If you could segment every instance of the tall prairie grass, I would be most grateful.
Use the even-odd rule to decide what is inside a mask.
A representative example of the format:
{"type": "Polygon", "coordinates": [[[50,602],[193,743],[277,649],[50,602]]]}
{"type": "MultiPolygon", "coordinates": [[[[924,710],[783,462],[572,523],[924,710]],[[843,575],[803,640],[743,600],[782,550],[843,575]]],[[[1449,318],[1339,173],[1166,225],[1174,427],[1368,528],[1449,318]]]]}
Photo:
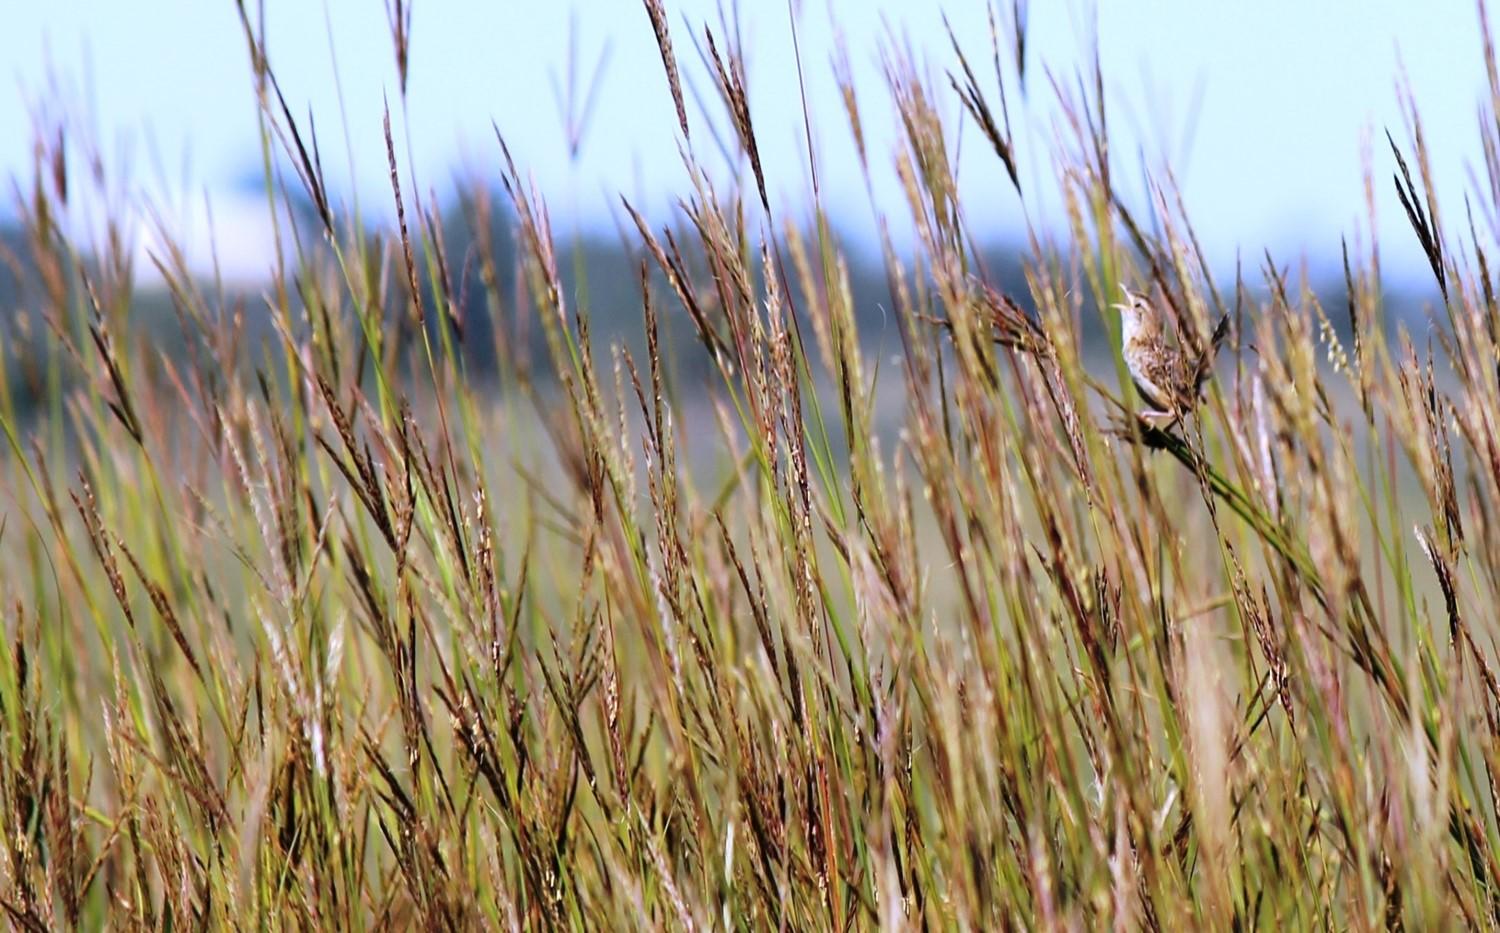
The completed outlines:
{"type": "MultiPolygon", "coordinates": [[[[1500,202],[1500,80],[1488,45],[1489,98],[1476,128],[1486,157],[1471,204],[1436,204],[1427,147],[1414,107],[1367,178],[1370,206],[1404,211],[1432,268],[1435,301],[1425,322],[1389,320],[1374,235],[1343,251],[1347,303],[1329,308],[1274,255],[1216,282],[1167,175],[1153,190],[1153,220],[1132,216],[1114,183],[1103,74],[1052,83],[1063,119],[1047,158],[1069,235],[1030,239],[1024,292],[1006,294],[979,263],[953,161],[959,122],[981,135],[1024,202],[1007,101],[1024,58],[1018,10],[997,9],[992,43],[932,50],[941,80],[893,50],[882,87],[841,86],[859,165],[813,165],[811,175],[895,164],[905,203],[875,203],[896,354],[870,352],[876,310],[854,304],[845,247],[815,196],[809,217],[773,211],[756,134],[765,113],[794,103],[750,99],[738,48],[646,0],[640,24],[657,42],[690,184],[665,226],[621,205],[640,275],[625,336],[595,334],[583,269],[565,270],[544,199],[497,139],[492,196],[463,202],[476,247],[457,255],[386,124],[394,226],[373,235],[329,191],[316,130],[283,96],[256,9],[238,7],[258,98],[268,204],[305,203],[310,223],[282,225],[280,259],[264,292],[241,297],[197,276],[172,240],[151,257],[170,292],[179,336],[168,345],[138,326],[132,259],[118,236],[85,250],[61,222],[107,175],[61,130],[39,129],[35,173],[18,182],[27,287],[0,358],[0,612],[0,908],[14,927],[575,928],[1184,928],[1500,926],[1500,686],[1494,673],[1500,579],[1500,338],[1491,268],[1500,202]],[[1227,313],[1233,329],[1201,410],[1168,433],[1143,426],[1124,366],[1082,348],[1116,340],[1121,283],[1151,294],[1187,346],[1227,313]],[[699,55],[745,183],[714,181],[718,150],[683,99],[682,50],[699,55]],[[867,150],[865,102],[882,94],[900,121],[896,152],[867,150]],[[467,343],[484,333],[499,363],[493,375],[471,374],[467,343]],[[515,225],[514,244],[490,241],[497,216],[515,225]],[[28,416],[10,387],[26,384],[40,402],[28,416]]],[[[411,6],[389,8],[403,122],[411,6]]]]}

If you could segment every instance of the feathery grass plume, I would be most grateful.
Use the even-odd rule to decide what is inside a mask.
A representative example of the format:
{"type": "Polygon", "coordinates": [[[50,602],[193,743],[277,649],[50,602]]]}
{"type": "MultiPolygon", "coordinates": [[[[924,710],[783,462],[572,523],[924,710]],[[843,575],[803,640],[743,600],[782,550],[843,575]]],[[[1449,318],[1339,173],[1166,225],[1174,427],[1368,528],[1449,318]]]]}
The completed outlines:
{"type": "Polygon", "coordinates": [[[643,0],[643,4],[649,19],[667,78],[670,93],[684,140],[690,140],[691,138],[678,67],[673,48],[663,0],[643,0]]]}

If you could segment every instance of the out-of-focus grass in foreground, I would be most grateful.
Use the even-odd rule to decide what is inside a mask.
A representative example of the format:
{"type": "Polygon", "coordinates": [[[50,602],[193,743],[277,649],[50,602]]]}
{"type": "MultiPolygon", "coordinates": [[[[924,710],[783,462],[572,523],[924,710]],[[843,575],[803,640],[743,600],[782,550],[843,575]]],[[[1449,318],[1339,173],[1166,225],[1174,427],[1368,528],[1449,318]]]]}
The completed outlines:
{"type": "MultiPolygon", "coordinates": [[[[678,222],[657,227],[624,205],[639,269],[636,324],[618,344],[595,338],[586,289],[566,286],[545,204],[497,140],[497,200],[466,201],[475,247],[457,256],[387,133],[397,227],[373,238],[328,195],[314,126],[285,104],[254,11],[240,10],[259,99],[268,202],[310,204],[311,226],[283,226],[283,258],[263,296],[246,304],[194,278],[180,250],[158,254],[182,336],[167,350],[132,327],[132,268],[117,241],[85,252],[59,222],[103,175],[70,162],[63,133],[39,130],[35,176],[19,183],[29,283],[0,388],[23,367],[43,389],[41,418],[0,397],[0,598],[0,910],[17,929],[122,926],[723,928],[1500,925],[1500,690],[1494,672],[1500,581],[1500,335],[1491,269],[1500,199],[1500,82],[1489,50],[1490,99],[1478,122],[1487,173],[1472,205],[1434,204],[1429,159],[1415,110],[1385,160],[1442,295],[1420,346],[1385,317],[1375,243],[1345,248],[1346,307],[1324,307],[1269,255],[1228,288],[1209,279],[1183,205],[1163,183],[1149,224],[1127,211],[1112,184],[1102,75],[1052,83],[1065,116],[1050,158],[1072,235],[1030,243],[1025,293],[1005,294],[976,259],[951,161],[956,109],[1016,180],[1008,112],[1025,33],[1000,9],[993,48],[954,44],[939,84],[892,49],[885,88],[844,86],[845,120],[862,156],[854,172],[893,156],[907,203],[876,206],[898,353],[872,356],[829,217],[783,218],[771,209],[754,129],[764,103],[747,101],[740,52],[646,0],[691,178],[678,222]],[[1080,358],[1084,332],[1111,334],[1120,282],[1153,294],[1187,344],[1227,313],[1234,331],[1200,413],[1169,435],[1141,429],[1123,367],[1080,358]],[[685,107],[673,41],[701,54],[746,173],[744,188],[715,185],[700,161],[720,152],[685,107]],[[860,100],[889,94],[903,133],[895,154],[865,152],[860,100]],[[495,343],[496,376],[469,376],[463,344],[480,332],[495,343]],[[513,245],[486,239],[501,214],[515,224],[513,245]],[[897,248],[894,224],[914,230],[914,249],[897,248]]],[[[395,3],[392,29],[403,95],[410,7],[395,3]]]]}

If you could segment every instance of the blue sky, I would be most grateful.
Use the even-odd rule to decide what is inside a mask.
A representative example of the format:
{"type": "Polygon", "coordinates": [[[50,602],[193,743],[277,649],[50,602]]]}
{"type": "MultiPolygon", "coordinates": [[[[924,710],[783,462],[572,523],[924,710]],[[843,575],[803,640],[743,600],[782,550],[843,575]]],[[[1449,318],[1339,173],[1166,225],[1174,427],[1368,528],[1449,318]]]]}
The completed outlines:
{"type": "MultiPolygon", "coordinates": [[[[1283,261],[1336,258],[1339,236],[1363,225],[1362,149],[1370,151],[1376,171],[1380,236],[1388,273],[1419,272],[1422,260],[1392,192],[1384,126],[1404,141],[1396,86],[1403,67],[1421,109],[1448,217],[1459,218],[1471,170],[1482,175],[1476,120],[1485,89],[1477,13],[1469,4],[1339,0],[1218,4],[1168,0],[1031,2],[1027,88],[1012,89],[1027,203],[1023,208],[971,126],[960,151],[960,176],[972,221],[981,233],[1017,236],[1029,221],[1046,230],[1061,224],[1045,142],[1057,132],[1058,107],[1046,73],[1073,81],[1097,31],[1107,82],[1118,171],[1139,179],[1140,154],[1175,165],[1189,211],[1216,267],[1231,270],[1237,249],[1253,264],[1267,246],[1283,261]]],[[[415,0],[409,125],[397,114],[398,145],[411,147],[419,187],[443,190],[456,172],[499,179],[492,119],[549,202],[555,225],[611,227],[616,193],[624,193],[663,220],[685,185],[670,101],[646,16],[636,0],[558,2],[415,0]],[[570,160],[552,81],[564,79],[571,44],[583,79],[604,56],[603,80],[579,158],[570,160]]],[[[62,100],[77,126],[93,126],[107,157],[165,216],[186,216],[205,192],[232,218],[233,183],[256,170],[259,157],[247,54],[232,0],[70,0],[14,4],[0,43],[0,174],[29,173],[31,124],[41,101],[62,100]]],[[[882,86],[878,49],[895,35],[928,64],[948,113],[958,109],[941,73],[952,61],[939,12],[945,11],[971,57],[988,61],[987,9],[977,0],[925,4],[892,0],[799,0],[799,29],[823,184],[829,205],[851,232],[868,228],[870,210],[832,78],[830,56],[836,31],[845,37],[879,165],[876,196],[891,214],[902,210],[890,163],[894,125],[882,86]]],[[[390,202],[381,132],[382,94],[398,95],[383,0],[266,0],[270,53],[293,111],[315,113],[326,166],[343,198],[357,193],[367,214],[386,214],[390,202]]],[[[740,3],[755,115],[774,199],[794,208],[807,197],[806,160],[785,2],[740,3]]],[[[718,23],[718,3],[666,1],[680,58],[706,98],[713,92],[692,48],[688,24],[718,23]]],[[[705,134],[694,134],[701,152],[712,156],[705,134]]]]}

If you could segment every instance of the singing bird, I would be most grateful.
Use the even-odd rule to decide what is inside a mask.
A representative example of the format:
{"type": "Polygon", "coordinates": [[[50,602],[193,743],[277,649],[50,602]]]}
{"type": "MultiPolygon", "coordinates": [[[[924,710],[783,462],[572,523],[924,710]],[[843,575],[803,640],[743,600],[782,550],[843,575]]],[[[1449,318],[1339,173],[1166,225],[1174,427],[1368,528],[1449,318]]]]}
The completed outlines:
{"type": "Polygon", "coordinates": [[[1150,427],[1165,430],[1194,410],[1198,405],[1204,384],[1211,374],[1215,357],[1227,333],[1228,316],[1222,317],[1215,327],[1207,347],[1199,350],[1173,345],[1167,338],[1159,312],[1144,296],[1135,294],[1121,285],[1127,301],[1113,305],[1122,315],[1122,355],[1138,393],[1154,409],[1141,412],[1140,417],[1150,427]]]}

